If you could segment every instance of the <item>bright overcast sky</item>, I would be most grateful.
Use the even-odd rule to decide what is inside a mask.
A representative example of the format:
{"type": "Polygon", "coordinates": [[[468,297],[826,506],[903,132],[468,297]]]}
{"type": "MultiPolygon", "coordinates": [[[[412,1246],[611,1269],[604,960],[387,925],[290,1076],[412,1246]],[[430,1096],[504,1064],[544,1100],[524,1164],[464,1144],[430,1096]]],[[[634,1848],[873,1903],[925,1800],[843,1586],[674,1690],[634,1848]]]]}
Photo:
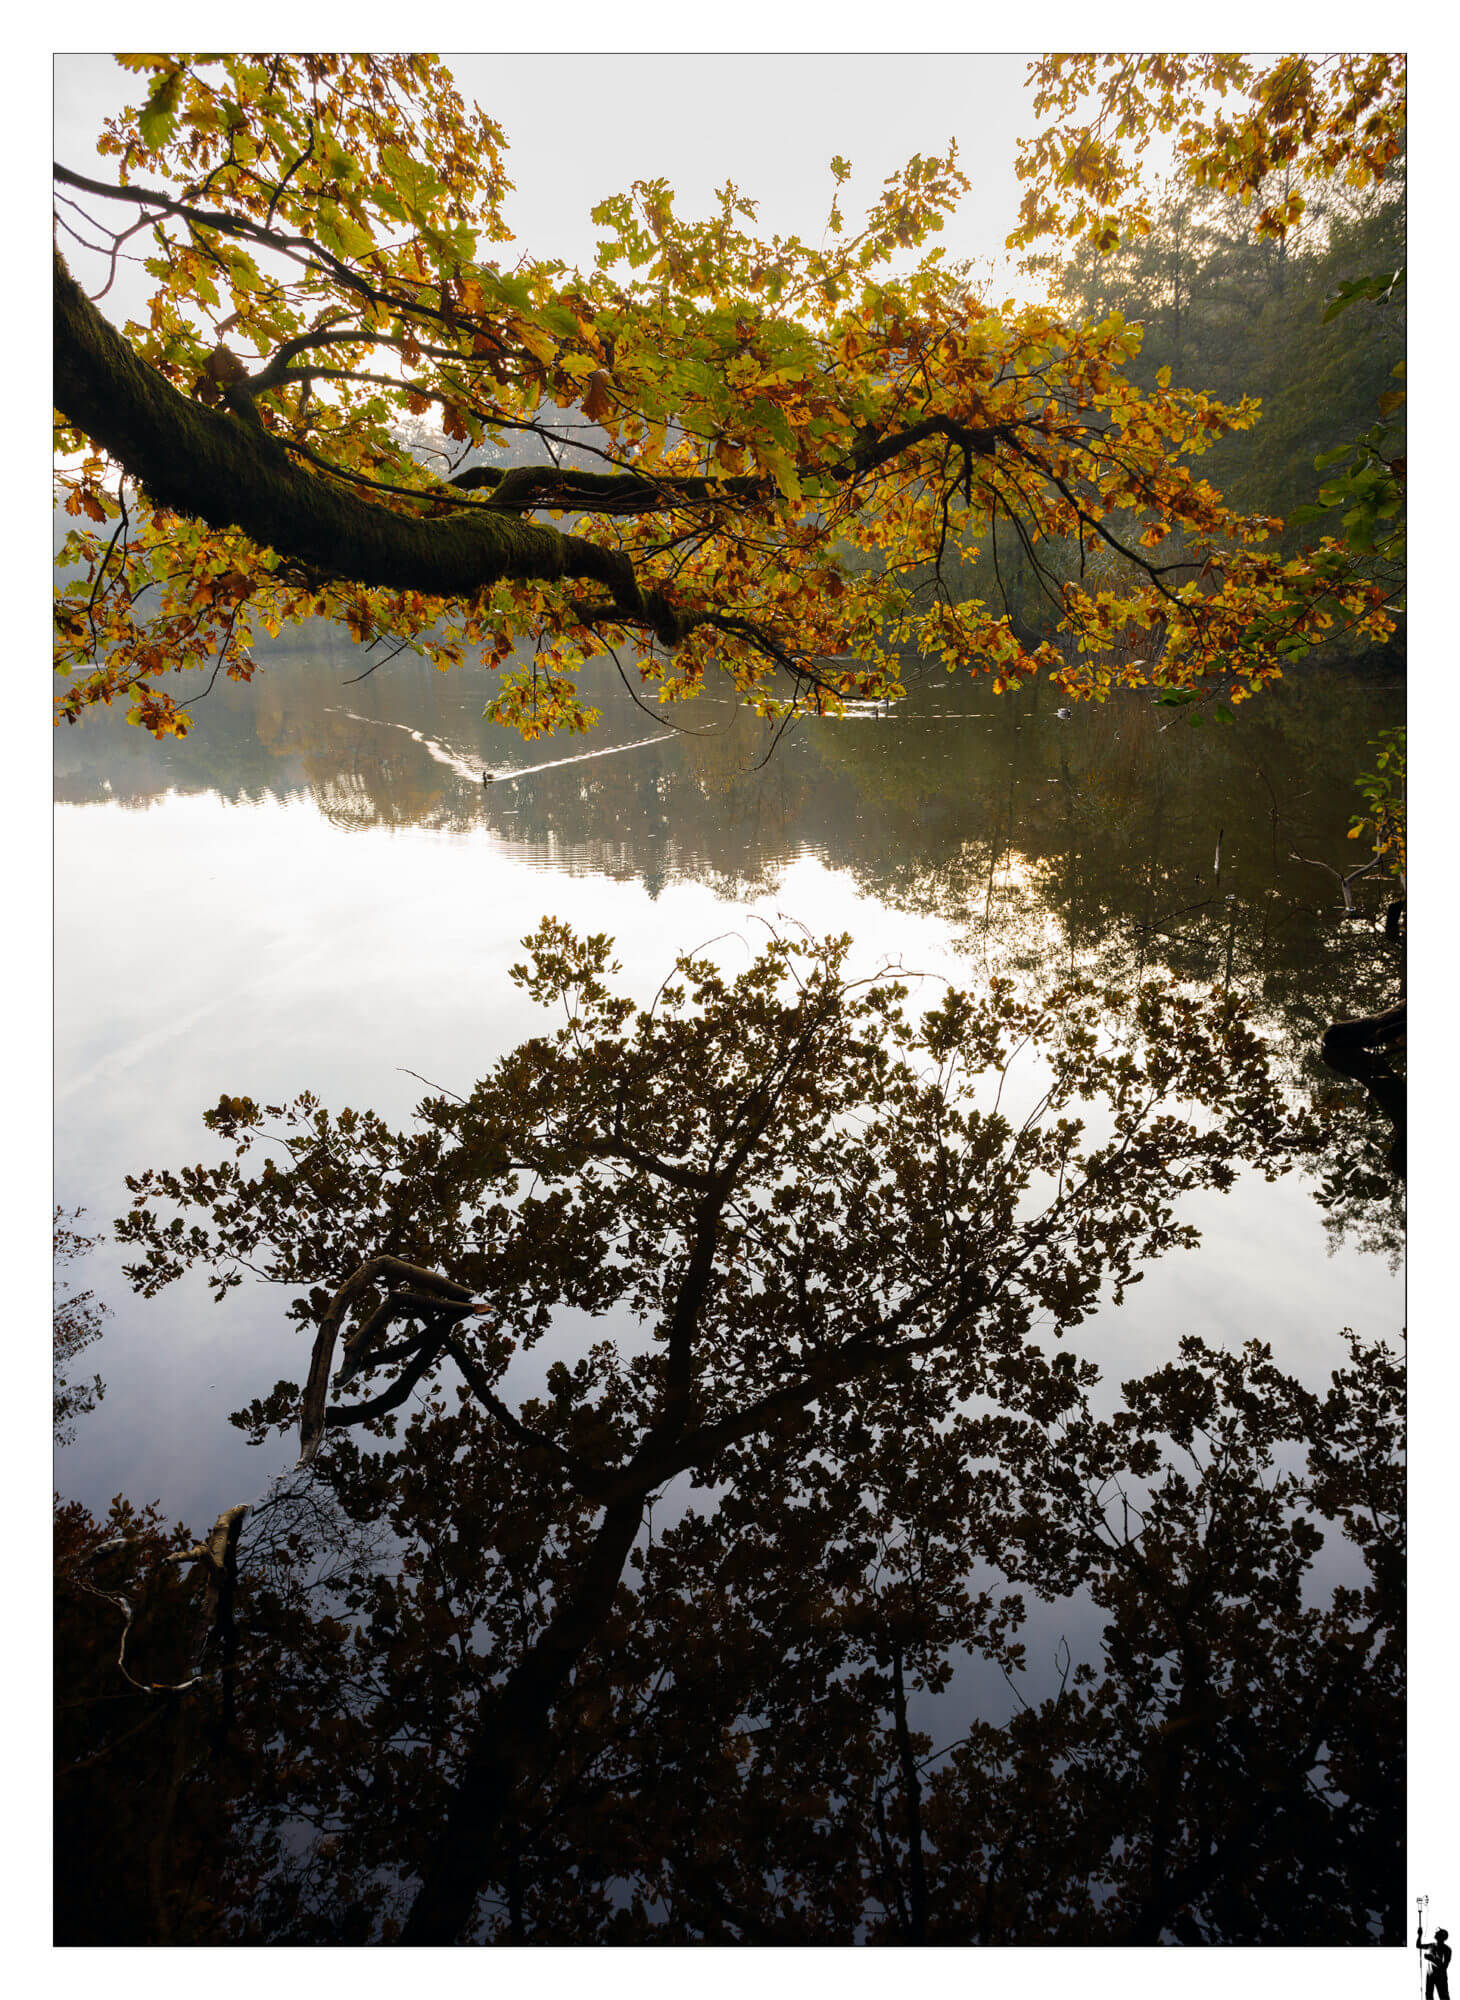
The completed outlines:
{"type": "Polygon", "coordinates": [[[956,139],[964,171],[974,185],[944,238],[951,256],[996,258],[1016,217],[1018,195],[1013,166],[1016,136],[1035,126],[1024,85],[1028,60],[1013,55],[826,55],[720,54],[556,58],[467,55],[449,58],[462,90],[505,126],[511,145],[508,168],[516,185],[506,215],[526,247],[549,247],[573,263],[591,258],[594,236],[588,213],[594,202],[639,178],[666,177],[686,214],[708,212],[715,189],[728,178],[759,205],[764,230],[820,238],[834,188],[828,162],[840,153],[854,168],[843,205],[849,222],[876,197],[885,178],[917,153],[930,154],[956,139]]]}

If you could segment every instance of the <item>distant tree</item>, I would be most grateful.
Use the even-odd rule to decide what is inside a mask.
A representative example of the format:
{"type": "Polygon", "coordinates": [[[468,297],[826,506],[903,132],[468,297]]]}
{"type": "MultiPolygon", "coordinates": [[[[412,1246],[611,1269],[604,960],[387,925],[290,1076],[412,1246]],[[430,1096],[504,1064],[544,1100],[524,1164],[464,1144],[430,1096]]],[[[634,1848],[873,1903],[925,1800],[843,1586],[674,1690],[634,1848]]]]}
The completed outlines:
{"type": "MultiPolygon", "coordinates": [[[[1059,55],[1031,64],[1036,112],[1056,114],[1020,149],[1019,174],[1030,183],[1010,245],[1031,245],[1051,235],[1077,241],[1084,256],[1158,266],[1193,198],[1220,199],[1251,213],[1246,262],[1267,260],[1259,290],[1280,299],[1288,287],[1289,236],[1314,221],[1307,276],[1322,289],[1254,322],[1212,384],[1220,395],[1235,379],[1264,400],[1263,466],[1270,507],[1281,507],[1290,525],[1322,522],[1325,533],[1300,559],[1323,567],[1348,551],[1386,579],[1388,602],[1403,604],[1405,444],[1393,416],[1404,405],[1402,335],[1355,340],[1352,319],[1329,331],[1356,303],[1392,309],[1404,296],[1402,200],[1407,67],[1401,54],[1322,55],[1293,53],[1270,59],[1230,55],[1059,55]],[[1140,158],[1156,132],[1176,134],[1179,174],[1161,209],[1140,158]],[[1329,475],[1316,499],[1272,472],[1274,454],[1305,473],[1313,456],[1329,475]],[[1313,435],[1315,410],[1337,434],[1313,435]],[[1294,305],[1303,325],[1295,340],[1294,305]]],[[[1230,253],[1249,232],[1231,224],[1221,233],[1230,253]]],[[[1238,479],[1245,505],[1251,505],[1252,482],[1238,479]]],[[[1231,474],[1233,456],[1220,454],[1222,478],[1231,474]]],[[[1307,650],[1293,634],[1290,651],[1307,650]]]]}

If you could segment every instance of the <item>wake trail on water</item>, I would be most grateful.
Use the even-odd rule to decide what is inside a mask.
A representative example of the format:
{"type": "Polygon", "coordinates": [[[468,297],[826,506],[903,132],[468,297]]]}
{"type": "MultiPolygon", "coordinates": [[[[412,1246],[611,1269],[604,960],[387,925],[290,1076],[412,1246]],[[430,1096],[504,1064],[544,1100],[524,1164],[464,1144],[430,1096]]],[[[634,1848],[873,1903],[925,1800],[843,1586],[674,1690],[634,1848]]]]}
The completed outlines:
{"type": "Polygon", "coordinates": [[[353,711],[331,710],[361,722],[400,730],[427,750],[432,758],[470,783],[479,784],[485,776],[498,784],[514,782],[521,777],[662,742],[664,737],[659,735],[601,748],[525,767],[509,767],[484,773],[478,765],[458,756],[442,744],[408,725],[360,715],[353,711]]]}

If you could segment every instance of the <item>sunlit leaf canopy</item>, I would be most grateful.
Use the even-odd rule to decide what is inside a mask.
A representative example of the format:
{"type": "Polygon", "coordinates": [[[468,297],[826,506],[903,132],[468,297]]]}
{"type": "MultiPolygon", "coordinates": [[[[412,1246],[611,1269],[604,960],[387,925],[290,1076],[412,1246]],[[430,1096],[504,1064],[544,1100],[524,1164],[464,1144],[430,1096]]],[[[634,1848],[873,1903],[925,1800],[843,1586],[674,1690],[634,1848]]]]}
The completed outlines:
{"type": "Polygon", "coordinates": [[[65,717],[117,699],[154,734],[185,733],[188,711],[158,680],[179,667],[248,679],[256,637],[309,617],[337,618],[368,646],[410,646],[446,668],[479,651],[504,671],[490,713],[531,733],[592,722],[573,679],[584,658],[611,653],[638,698],[662,704],[696,694],[714,668],[771,717],[896,691],[909,654],[992,678],[996,690],[1048,670],[1070,695],[1101,697],[1116,683],[1221,684],[1239,699],[1340,623],[1387,632],[1383,593],[1331,538],[1297,559],[1263,547],[1281,523],[1229,510],[1193,461],[1259,413],[1162,380],[1143,393],[1124,374],[1141,334],[1116,315],[1084,327],[978,295],[966,267],[930,244],[966,187],[954,147],[910,160],[859,224],[840,212],[844,159],[830,162],[831,208],[819,244],[757,232],[755,202],[728,182],[707,220],[682,219],[666,183],[646,180],[599,203],[597,268],[578,273],[509,242],[500,206],[508,186],[502,128],[462,102],[445,67],[426,56],[122,57],[137,74],[138,104],[109,122],[100,149],[117,163],[114,183],[58,166],[59,234],[146,259],[155,286],[146,323],[113,329],[58,262],[56,391],[69,535],[56,620],[65,717]],[[1036,565],[1074,645],[1019,637],[1004,606],[999,552],[1036,565]],[[947,575],[977,548],[977,594],[950,588],[947,575]]]}
{"type": "Polygon", "coordinates": [[[1258,206],[1253,225],[1258,236],[1279,237],[1302,219],[1308,203],[1292,175],[1311,182],[1338,175],[1354,189],[1374,184],[1403,156],[1406,115],[1406,63],[1402,54],[1288,54],[1272,58],[1223,53],[1106,54],[1052,54],[1031,65],[1035,114],[1056,116],[1020,147],[1017,173],[1028,182],[1011,248],[1055,233],[1113,250],[1123,234],[1150,232],[1153,220],[1149,188],[1143,180],[1143,157],[1154,136],[1175,134],[1175,149],[1191,182],[1258,206]],[[1288,169],[1280,191],[1267,178],[1288,169]]]}

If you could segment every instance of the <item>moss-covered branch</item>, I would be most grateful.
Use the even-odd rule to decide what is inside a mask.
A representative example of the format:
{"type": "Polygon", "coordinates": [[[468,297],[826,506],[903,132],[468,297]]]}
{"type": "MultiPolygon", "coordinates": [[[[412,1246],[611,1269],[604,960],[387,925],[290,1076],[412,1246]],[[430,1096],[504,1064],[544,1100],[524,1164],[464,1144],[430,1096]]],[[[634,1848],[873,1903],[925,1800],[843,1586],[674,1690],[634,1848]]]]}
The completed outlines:
{"type": "Polygon", "coordinates": [[[144,362],[83,294],[58,254],[55,267],[55,405],[70,424],[86,433],[161,506],[220,528],[237,528],[265,547],[315,570],[366,585],[466,600],[504,579],[591,579],[605,586],[621,613],[674,631],[668,608],[641,594],[626,557],[495,508],[423,521],[370,502],[298,464],[268,429],[240,414],[204,407],[185,398],[144,362]]]}

